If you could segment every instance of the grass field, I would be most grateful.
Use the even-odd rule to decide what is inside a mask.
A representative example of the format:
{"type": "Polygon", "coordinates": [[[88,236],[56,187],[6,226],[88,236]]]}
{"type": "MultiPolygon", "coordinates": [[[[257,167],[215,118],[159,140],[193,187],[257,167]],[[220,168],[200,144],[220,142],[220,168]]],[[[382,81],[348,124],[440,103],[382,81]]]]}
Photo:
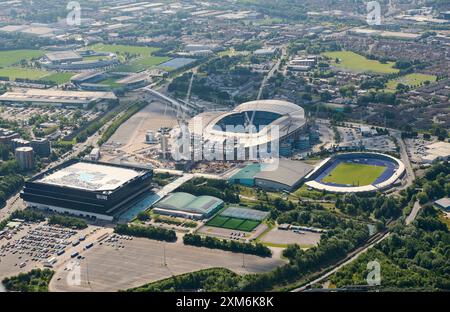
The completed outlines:
{"type": "Polygon", "coordinates": [[[389,80],[386,85],[386,90],[389,91],[396,91],[396,88],[399,83],[406,85],[411,88],[416,88],[420,86],[426,81],[435,82],[436,80],[436,76],[432,75],[423,74],[417,73],[412,73],[395,79],[389,80]]]}
{"type": "Polygon", "coordinates": [[[61,84],[65,83],[69,81],[71,77],[75,75],[74,73],[66,72],[63,72],[59,73],[52,73],[41,78],[43,80],[49,80],[54,82],[57,84],[61,84]]]}
{"type": "Polygon", "coordinates": [[[376,60],[370,60],[363,56],[350,51],[336,51],[334,52],[326,52],[322,54],[331,58],[331,65],[340,68],[356,72],[369,72],[383,74],[396,73],[400,70],[393,68],[394,62],[388,62],[384,64],[376,60]],[[340,60],[336,63],[336,59],[340,60]]]}
{"type": "Polygon", "coordinates": [[[119,67],[115,69],[119,71],[132,72],[136,72],[150,68],[160,64],[169,60],[171,58],[167,57],[153,56],[153,53],[159,50],[158,48],[140,46],[122,45],[95,44],[88,47],[90,49],[99,52],[109,52],[116,53],[122,62],[128,61],[128,63],[119,67]]]}
{"type": "Polygon", "coordinates": [[[0,76],[5,77],[9,77],[10,80],[14,80],[18,78],[29,79],[38,80],[44,77],[49,75],[49,72],[42,70],[31,68],[11,67],[8,67],[4,68],[0,68],[0,76]]]}
{"type": "Polygon", "coordinates": [[[325,177],[324,177],[322,181],[328,183],[332,183],[344,185],[358,185],[360,186],[369,185],[375,182],[378,177],[383,173],[386,168],[387,167],[362,164],[348,163],[342,162],[325,177]]]}
{"type": "Polygon", "coordinates": [[[248,220],[237,218],[225,217],[220,215],[219,214],[205,224],[208,226],[210,226],[235,230],[250,232],[251,231],[259,225],[261,223],[258,221],[248,220]]]}
{"type": "Polygon", "coordinates": [[[36,80],[46,80],[55,82],[57,84],[61,84],[69,81],[74,74],[75,73],[65,73],[67,72],[59,73],[54,73],[43,70],[31,68],[11,67],[4,68],[0,68],[0,76],[7,77],[11,80],[14,80],[18,78],[36,80]]]}
{"type": "Polygon", "coordinates": [[[22,60],[30,60],[34,58],[40,57],[44,55],[44,52],[39,50],[11,50],[7,51],[0,51],[0,67],[7,67],[18,63],[22,60]]]}

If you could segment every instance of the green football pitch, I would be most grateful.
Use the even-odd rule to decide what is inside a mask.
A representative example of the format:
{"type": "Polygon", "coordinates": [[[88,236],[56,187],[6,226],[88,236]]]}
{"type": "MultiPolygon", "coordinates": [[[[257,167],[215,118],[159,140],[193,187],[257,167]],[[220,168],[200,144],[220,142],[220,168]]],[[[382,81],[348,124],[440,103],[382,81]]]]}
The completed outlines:
{"type": "Polygon", "coordinates": [[[247,220],[238,218],[226,217],[219,215],[217,215],[206,223],[207,226],[210,226],[235,230],[250,232],[251,231],[259,225],[260,223],[259,221],[247,220]]]}
{"type": "Polygon", "coordinates": [[[349,185],[360,186],[369,185],[375,182],[378,177],[386,170],[386,167],[382,166],[369,165],[365,164],[348,163],[342,162],[335,168],[326,176],[322,180],[322,182],[338,184],[345,185],[349,185]]]}

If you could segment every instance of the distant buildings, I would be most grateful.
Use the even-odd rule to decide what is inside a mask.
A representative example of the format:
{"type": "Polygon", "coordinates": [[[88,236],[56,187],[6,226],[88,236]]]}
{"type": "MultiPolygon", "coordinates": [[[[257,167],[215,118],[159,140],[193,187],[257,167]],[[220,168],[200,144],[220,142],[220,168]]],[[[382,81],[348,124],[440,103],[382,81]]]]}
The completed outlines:
{"type": "Polygon", "coordinates": [[[50,52],[45,55],[45,56],[51,63],[55,65],[64,63],[82,61],[83,59],[79,54],[73,51],[56,51],[54,52],[50,52]]]}
{"type": "Polygon", "coordinates": [[[33,169],[34,165],[34,155],[33,148],[31,147],[19,147],[15,149],[15,157],[18,163],[19,167],[23,170],[29,170],[33,169]]]}
{"type": "Polygon", "coordinates": [[[36,138],[38,139],[33,139],[30,144],[36,154],[42,157],[46,157],[50,156],[51,152],[51,147],[50,142],[48,139],[40,138],[36,138]]]}
{"type": "Polygon", "coordinates": [[[100,149],[98,148],[93,148],[88,157],[90,161],[91,160],[94,161],[98,161],[100,158],[100,149]]]}
{"type": "Polygon", "coordinates": [[[263,56],[265,57],[270,56],[274,56],[277,51],[277,48],[271,47],[269,48],[265,48],[259,49],[253,52],[254,55],[257,56],[263,56]]]}
{"type": "Polygon", "coordinates": [[[117,101],[117,97],[111,92],[90,92],[70,91],[66,91],[50,89],[43,90],[39,89],[28,89],[24,90],[20,90],[7,92],[0,96],[0,103],[11,104],[23,104],[27,103],[35,105],[41,105],[70,106],[86,108],[91,104],[104,103],[114,103],[117,101]]]}
{"type": "Polygon", "coordinates": [[[19,138],[18,138],[11,140],[11,145],[13,150],[20,147],[30,147],[30,141],[19,138]]]}
{"type": "Polygon", "coordinates": [[[12,140],[20,137],[21,136],[17,133],[8,129],[6,129],[0,128],[0,143],[10,143],[11,141],[12,140]]]}

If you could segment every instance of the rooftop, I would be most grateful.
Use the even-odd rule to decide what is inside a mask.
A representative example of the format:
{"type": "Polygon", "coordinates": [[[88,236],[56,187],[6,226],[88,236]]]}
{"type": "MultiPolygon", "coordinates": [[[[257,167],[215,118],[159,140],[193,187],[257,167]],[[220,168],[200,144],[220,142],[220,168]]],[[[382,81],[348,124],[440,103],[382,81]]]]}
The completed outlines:
{"type": "Polygon", "coordinates": [[[73,60],[82,59],[80,55],[77,53],[73,51],[56,51],[54,52],[50,52],[46,54],[46,57],[51,61],[58,61],[73,60]]]}
{"type": "Polygon", "coordinates": [[[7,92],[0,96],[0,101],[40,102],[53,103],[78,104],[86,104],[100,99],[111,100],[117,99],[113,92],[94,92],[68,91],[44,89],[21,89],[7,92]]]}
{"type": "Polygon", "coordinates": [[[445,208],[443,209],[447,209],[450,208],[450,198],[446,197],[435,201],[435,204],[440,205],[438,206],[445,208]]]}
{"type": "Polygon", "coordinates": [[[143,174],[143,172],[131,169],[92,163],[78,162],[63,168],[44,177],[34,182],[84,190],[93,191],[111,191],[116,189],[131,180],[143,174]]]}
{"type": "Polygon", "coordinates": [[[279,159],[279,163],[275,170],[271,171],[262,171],[256,174],[255,177],[257,179],[261,179],[268,180],[276,182],[292,187],[299,181],[304,178],[307,174],[313,170],[313,166],[312,166],[300,161],[295,161],[287,159],[279,159]]]}

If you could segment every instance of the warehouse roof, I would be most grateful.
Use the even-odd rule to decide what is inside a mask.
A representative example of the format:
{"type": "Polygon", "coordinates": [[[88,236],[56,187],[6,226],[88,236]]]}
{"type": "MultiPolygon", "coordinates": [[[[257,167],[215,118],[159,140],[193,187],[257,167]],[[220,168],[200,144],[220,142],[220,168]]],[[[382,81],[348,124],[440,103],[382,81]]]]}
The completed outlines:
{"type": "Polygon", "coordinates": [[[49,89],[44,90],[42,89],[21,89],[7,92],[0,96],[0,102],[5,101],[9,102],[13,101],[18,102],[41,102],[59,104],[87,104],[93,101],[103,100],[114,100],[118,98],[111,92],[96,92],[74,91],[51,90],[49,89]]]}
{"type": "Polygon", "coordinates": [[[79,54],[73,51],[56,51],[54,52],[50,52],[46,54],[46,57],[51,61],[62,61],[77,60],[81,60],[82,58],[79,54]]]}
{"type": "Polygon", "coordinates": [[[271,171],[261,171],[255,175],[255,179],[262,179],[272,181],[292,187],[305,177],[309,172],[313,170],[313,166],[312,166],[300,161],[295,161],[287,159],[279,159],[279,163],[275,170],[271,171]]]}

